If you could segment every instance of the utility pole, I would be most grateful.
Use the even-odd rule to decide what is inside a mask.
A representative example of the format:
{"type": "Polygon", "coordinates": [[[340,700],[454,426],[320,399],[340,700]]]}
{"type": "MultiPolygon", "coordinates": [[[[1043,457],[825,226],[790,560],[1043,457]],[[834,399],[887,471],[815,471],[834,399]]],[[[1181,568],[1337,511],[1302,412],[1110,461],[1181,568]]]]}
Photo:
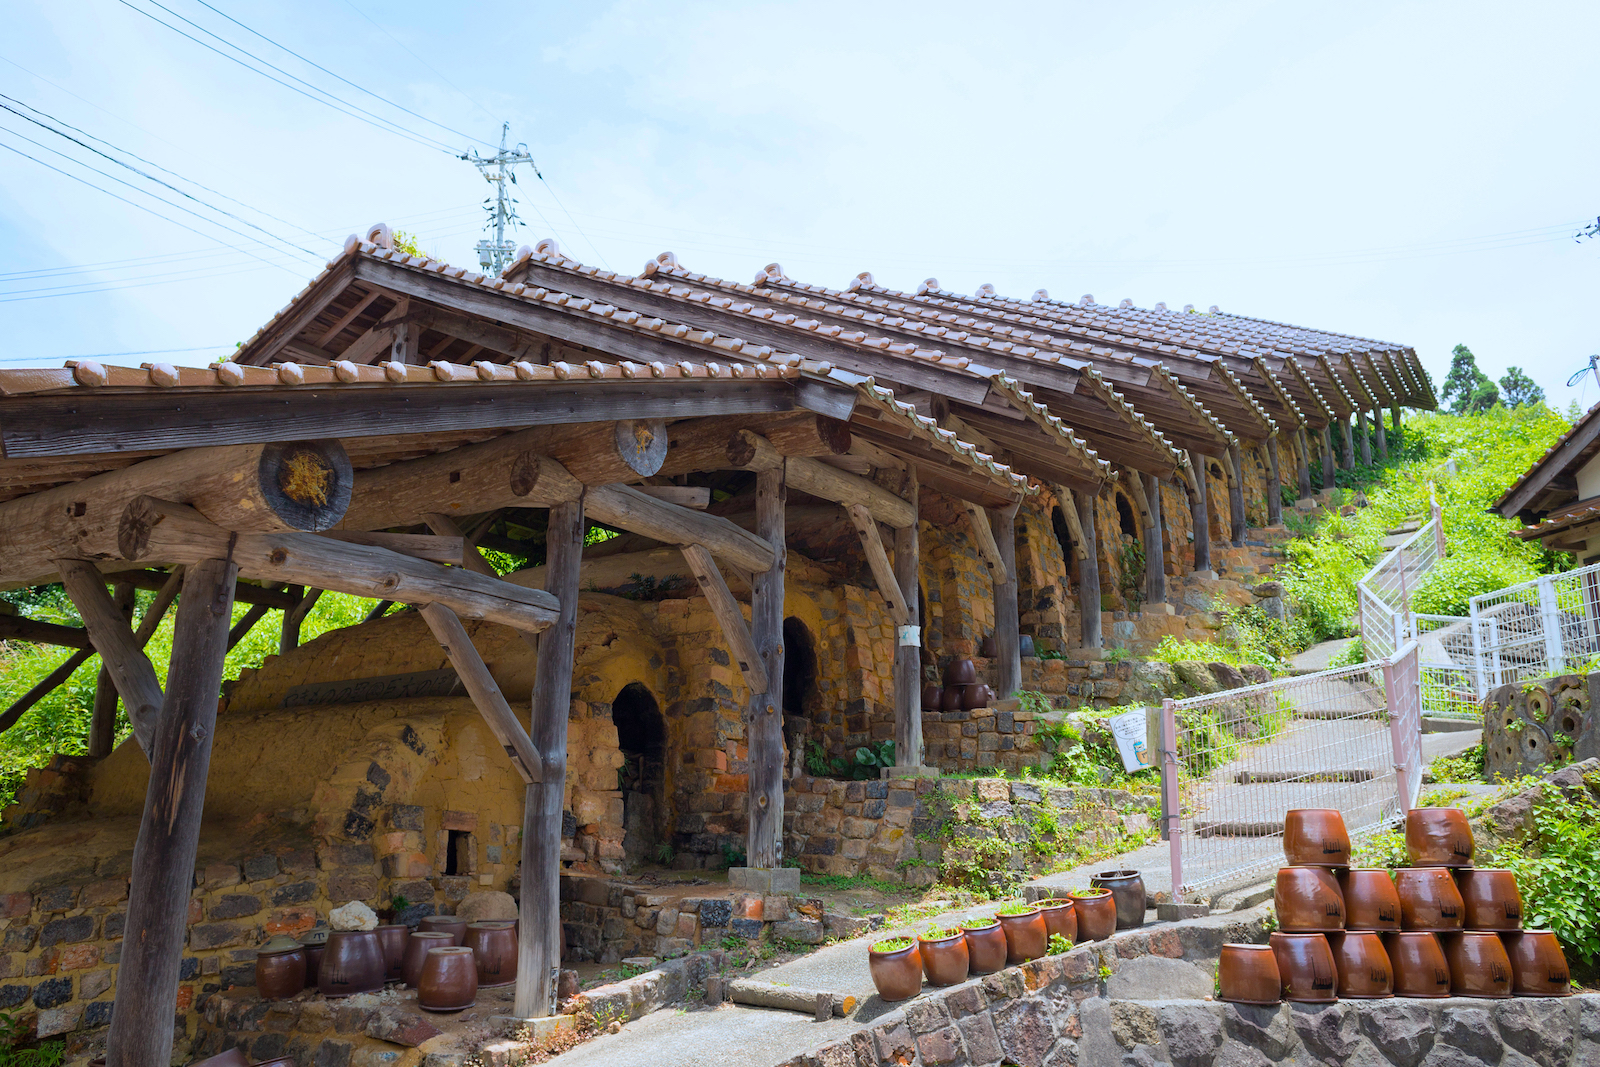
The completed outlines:
{"type": "Polygon", "coordinates": [[[538,170],[524,143],[519,143],[513,150],[507,147],[509,122],[503,124],[500,147],[493,156],[480,156],[474,149],[458,158],[474,163],[486,180],[496,186],[495,196],[485,200],[484,207],[488,217],[487,225],[493,228],[493,240],[481,240],[476,244],[481,269],[497,275],[512,262],[516,243],[506,237],[507,227],[514,228],[521,223],[515,209],[516,202],[509,192],[508,183],[516,184],[515,166],[525,163],[532,167],[537,177],[538,170]]]}

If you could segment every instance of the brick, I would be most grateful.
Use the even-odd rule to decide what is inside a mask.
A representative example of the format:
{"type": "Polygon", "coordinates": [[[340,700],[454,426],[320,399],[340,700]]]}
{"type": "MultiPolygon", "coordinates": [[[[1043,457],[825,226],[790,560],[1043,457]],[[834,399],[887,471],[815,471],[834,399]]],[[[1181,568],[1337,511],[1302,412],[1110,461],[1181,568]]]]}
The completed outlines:
{"type": "Polygon", "coordinates": [[[205,867],[202,872],[202,883],[207,890],[225,888],[241,883],[242,878],[240,868],[235,864],[212,864],[205,867]]]}
{"type": "Polygon", "coordinates": [[[33,1004],[41,1010],[56,1007],[72,999],[73,980],[69,977],[57,977],[40,982],[33,990],[33,1004]]]}
{"type": "Polygon", "coordinates": [[[68,946],[60,952],[56,962],[57,970],[69,971],[86,969],[100,963],[100,954],[97,946],[90,944],[76,944],[68,946]]]}
{"type": "Polygon", "coordinates": [[[95,917],[90,915],[83,915],[70,918],[54,920],[45,924],[40,933],[39,946],[47,948],[57,944],[86,941],[93,937],[95,932],[95,917]]]}
{"type": "Polygon", "coordinates": [[[251,894],[228,894],[219,898],[209,909],[208,918],[212,920],[218,920],[247,917],[259,913],[264,907],[261,897],[251,894]]]}
{"type": "Polygon", "coordinates": [[[305,903],[312,900],[316,897],[316,885],[312,882],[297,882],[280,886],[273,891],[270,898],[272,904],[276,906],[305,903]]]}
{"type": "Polygon", "coordinates": [[[477,812],[468,812],[445,810],[441,816],[441,828],[445,830],[452,830],[471,833],[477,831],[478,821],[477,812]]]}
{"type": "Polygon", "coordinates": [[[259,855],[246,860],[243,865],[244,881],[251,882],[265,880],[276,876],[279,871],[277,857],[270,855],[259,855]]]}

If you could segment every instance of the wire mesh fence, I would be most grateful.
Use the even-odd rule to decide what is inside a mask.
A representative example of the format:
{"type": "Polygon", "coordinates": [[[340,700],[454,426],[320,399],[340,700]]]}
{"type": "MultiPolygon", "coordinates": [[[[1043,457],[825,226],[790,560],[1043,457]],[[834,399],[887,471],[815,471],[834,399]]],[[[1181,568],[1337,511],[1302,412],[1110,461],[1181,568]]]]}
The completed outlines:
{"type": "Polygon", "coordinates": [[[1600,667],[1600,563],[1554,575],[1549,575],[1471,598],[1470,604],[1479,642],[1478,664],[1485,676],[1485,687],[1490,688],[1527,678],[1568,673],[1586,673],[1600,667]]]}
{"type": "Polygon", "coordinates": [[[1363,641],[1370,659],[1387,659],[1408,639],[1412,598],[1437,562],[1444,558],[1446,551],[1439,505],[1433,500],[1430,519],[1420,526],[1404,541],[1386,553],[1358,583],[1358,607],[1363,641]]]}

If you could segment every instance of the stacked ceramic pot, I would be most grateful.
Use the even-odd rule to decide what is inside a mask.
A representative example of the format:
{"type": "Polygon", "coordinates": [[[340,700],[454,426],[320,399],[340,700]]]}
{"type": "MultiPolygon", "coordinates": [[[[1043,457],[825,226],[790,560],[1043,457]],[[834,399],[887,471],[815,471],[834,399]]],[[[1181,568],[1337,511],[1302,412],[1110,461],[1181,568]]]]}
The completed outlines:
{"type": "Polygon", "coordinates": [[[923,710],[928,712],[970,710],[989,706],[994,700],[993,690],[989,686],[979,683],[976,665],[969,657],[953,660],[945,671],[943,688],[930,684],[924,687],[922,695],[923,710]]]}

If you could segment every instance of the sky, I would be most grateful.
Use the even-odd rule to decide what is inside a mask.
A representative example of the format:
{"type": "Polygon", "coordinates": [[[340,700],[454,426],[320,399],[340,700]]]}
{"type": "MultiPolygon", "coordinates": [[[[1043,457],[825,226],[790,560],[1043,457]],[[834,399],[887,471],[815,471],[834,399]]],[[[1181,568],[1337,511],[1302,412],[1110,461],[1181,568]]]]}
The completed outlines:
{"type": "Polygon", "coordinates": [[[774,260],[797,279],[840,287],[861,270],[898,289],[932,278],[967,293],[988,281],[1006,295],[1194,305],[1412,345],[1441,384],[1455,344],[1468,344],[1492,378],[1519,364],[1559,404],[1600,402],[1595,375],[1564,385],[1600,348],[1592,301],[1600,273],[1600,241],[1573,238],[1600,210],[1600,142],[1591,131],[1600,73],[1588,46],[1600,33],[1600,4],[1210,2],[1205,4],[583,3],[171,0],[6,0],[0,68],[0,366],[50,366],[89,354],[126,366],[153,359],[198,366],[224,356],[288,302],[352,234],[381,221],[414,234],[428,253],[474,268],[488,186],[461,152],[492,150],[504,121],[537,162],[519,175],[520,244],[552,235],[572,258],[629,273],[668,249],[689,269],[745,282],[774,260]]]}

